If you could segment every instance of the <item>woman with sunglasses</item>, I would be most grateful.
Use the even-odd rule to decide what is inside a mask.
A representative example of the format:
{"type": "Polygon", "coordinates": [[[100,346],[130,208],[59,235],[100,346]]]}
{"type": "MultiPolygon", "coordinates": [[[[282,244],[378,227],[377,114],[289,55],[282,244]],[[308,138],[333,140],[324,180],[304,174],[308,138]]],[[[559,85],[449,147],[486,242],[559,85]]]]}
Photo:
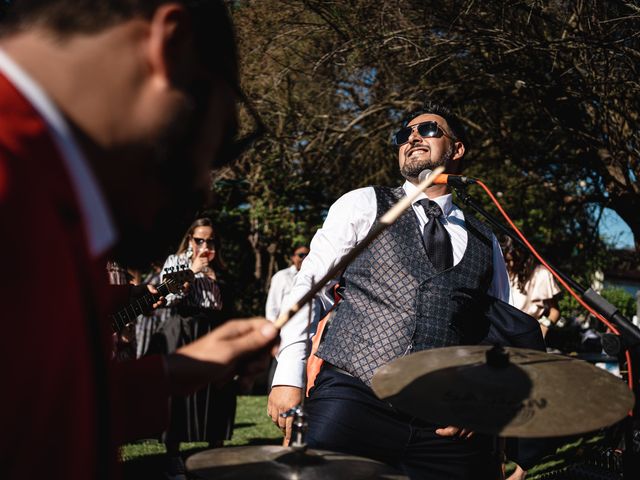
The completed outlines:
{"type": "MultiPolygon", "coordinates": [[[[161,332],[160,343],[154,342],[153,350],[164,350],[168,353],[205,335],[230,317],[229,308],[232,302],[223,300],[223,290],[220,277],[225,266],[221,258],[219,238],[209,218],[199,218],[194,221],[185,234],[176,253],[168,257],[163,266],[163,273],[178,269],[189,268],[194,272],[194,279],[185,293],[167,295],[167,306],[172,310],[161,332]]],[[[172,397],[170,426],[165,435],[168,458],[167,472],[170,478],[183,478],[184,467],[179,452],[180,441],[196,442],[209,442],[211,447],[222,446],[223,441],[231,439],[236,406],[236,384],[232,382],[220,388],[210,385],[187,397],[172,397]]]]}

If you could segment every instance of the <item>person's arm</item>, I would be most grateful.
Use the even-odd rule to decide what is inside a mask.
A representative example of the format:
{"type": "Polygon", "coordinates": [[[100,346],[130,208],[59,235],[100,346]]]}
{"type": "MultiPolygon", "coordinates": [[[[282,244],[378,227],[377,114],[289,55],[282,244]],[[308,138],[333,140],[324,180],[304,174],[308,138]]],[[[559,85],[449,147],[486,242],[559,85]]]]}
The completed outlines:
{"type": "Polygon", "coordinates": [[[541,266],[536,270],[539,270],[539,277],[541,284],[542,282],[541,288],[543,288],[542,298],[544,299],[545,310],[547,318],[554,324],[559,320],[560,316],[559,304],[558,301],[561,290],[551,272],[545,266],[541,266]]]}
{"type": "Polygon", "coordinates": [[[115,410],[120,417],[117,423],[123,427],[118,440],[127,441],[161,433],[167,426],[169,410],[169,395],[187,395],[208,384],[222,385],[238,374],[242,378],[251,378],[267,368],[278,337],[278,332],[270,322],[259,318],[231,320],[218,327],[208,334],[181,348],[173,354],[164,356],[151,355],[138,360],[113,364],[115,378],[114,401],[116,405],[115,410]]]}
{"type": "Polygon", "coordinates": [[[172,395],[183,395],[188,394],[208,384],[223,385],[236,375],[252,377],[266,369],[270,362],[272,350],[276,345],[278,338],[278,330],[265,319],[256,317],[254,318],[229,320],[206,335],[178,349],[175,353],[166,357],[171,390],[172,395]]]}
{"type": "Polygon", "coordinates": [[[551,272],[542,265],[539,265],[534,271],[531,280],[528,294],[535,299],[541,299],[543,304],[543,311],[541,312],[539,320],[542,333],[545,338],[550,326],[558,321],[560,317],[560,313],[558,301],[558,295],[561,291],[556,282],[551,272]]]}
{"type": "MultiPolygon", "coordinates": [[[[292,306],[347,253],[367,234],[375,220],[377,206],[374,188],[368,187],[347,193],[335,202],[330,209],[322,228],[315,235],[310,246],[310,251],[296,277],[293,288],[283,303],[282,312],[286,312],[292,306]]],[[[307,350],[307,341],[308,305],[306,305],[281,329],[281,343],[277,358],[278,362],[268,403],[268,412],[274,422],[289,435],[290,418],[288,422],[279,415],[300,403],[304,381],[307,350]]]]}
{"type": "Polygon", "coordinates": [[[559,303],[556,297],[554,297],[544,302],[548,312],[547,317],[551,322],[553,324],[557,323],[560,317],[559,303]]]}
{"type": "MultiPolygon", "coordinates": [[[[375,220],[376,208],[375,191],[370,187],[352,191],[344,195],[333,204],[321,229],[317,231],[310,245],[310,251],[295,279],[292,289],[283,302],[281,312],[285,312],[310,290],[313,284],[319,280],[332,268],[367,234],[375,220]]],[[[282,328],[280,349],[278,353],[278,367],[274,377],[273,386],[282,385],[302,387],[307,336],[308,305],[306,305],[282,328]]]]}

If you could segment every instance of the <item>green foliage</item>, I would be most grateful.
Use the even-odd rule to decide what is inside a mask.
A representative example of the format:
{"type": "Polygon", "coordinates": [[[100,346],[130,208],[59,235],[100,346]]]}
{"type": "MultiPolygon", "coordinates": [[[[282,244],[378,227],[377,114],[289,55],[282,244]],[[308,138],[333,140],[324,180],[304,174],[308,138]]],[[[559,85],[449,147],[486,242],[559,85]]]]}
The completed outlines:
{"type": "MultiPolygon", "coordinates": [[[[633,296],[622,288],[613,287],[609,287],[603,289],[600,295],[619,310],[621,314],[630,319],[636,312],[636,301],[633,296]]],[[[561,313],[564,317],[570,317],[585,316],[586,312],[584,308],[569,294],[565,294],[559,301],[559,306],[561,313]]]]}
{"type": "Polygon", "coordinates": [[[606,288],[600,293],[604,298],[618,309],[620,313],[629,319],[636,313],[636,301],[633,296],[624,289],[615,287],[616,288],[606,288]]]}
{"type": "Polygon", "coordinates": [[[586,313],[584,309],[573,296],[566,293],[560,298],[558,303],[560,312],[563,317],[567,318],[584,317],[586,313]]]}
{"type": "MultiPolygon", "coordinates": [[[[331,203],[348,190],[370,184],[396,185],[401,182],[397,166],[397,153],[388,143],[402,113],[429,98],[451,104],[466,126],[470,137],[466,173],[484,180],[534,245],[553,263],[582,282],[607,264],[607,244],[598,235],[599,212],[605,206],[616,211],[640,239],[640,156],[640,82],[640,12],[627,2],[588,0],[582,2],[534,1],[479,2],[472,0],[416,0],[328,2],[321,0],[245,0],[233,3],[232,11],[240,46],[243,87],[269,130],[233,171],[224,172],[214,188],[220,201],[219,221],[223,223],[233,285],[246,287],[237,298],[240,312],[260,314],[270,276],[285,265],[292,242],[309,241],[331,203]]],[[[496,210],[479,188],[470,188],[470,194],[491,212],[496,210]]]]}

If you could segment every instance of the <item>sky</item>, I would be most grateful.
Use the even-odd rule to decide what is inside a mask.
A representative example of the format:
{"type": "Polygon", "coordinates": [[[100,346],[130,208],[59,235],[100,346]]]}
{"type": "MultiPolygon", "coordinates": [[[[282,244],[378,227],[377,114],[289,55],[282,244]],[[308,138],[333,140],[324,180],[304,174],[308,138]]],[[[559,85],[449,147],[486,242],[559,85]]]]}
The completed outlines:
{"type": "Polygon", "coordinates": [[[603,237],[611,240],[613,245],[617,248],[634,248],[634,240],[633,235],[630,229],[627,225],[613,210],[605,208],[600,224],[600,235],[603,237]]]}

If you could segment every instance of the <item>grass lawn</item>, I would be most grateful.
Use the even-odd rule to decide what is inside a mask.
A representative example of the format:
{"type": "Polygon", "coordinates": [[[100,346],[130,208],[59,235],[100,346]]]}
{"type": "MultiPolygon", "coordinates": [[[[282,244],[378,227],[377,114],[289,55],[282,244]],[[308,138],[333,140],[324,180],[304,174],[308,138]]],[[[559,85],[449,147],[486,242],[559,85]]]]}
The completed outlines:
{"type": "MultiPolygon", "coordinates": [[[[272,424],[271,419],[266,415],[267,401],[267,396],[239,396],[238,401],[235,426],[232,440],[225,442],[225,446],[280,444],[283,439],[280,430],[272,424]]],[[[125,480],[154,480],[162,478],[163,455],[165,451],[164,445],[156,440],[147,440],[125,445],[121,449],[121,456],[125,480]]],[[[183,443],[180,448],[185,457],[207,447],[206,443],[183,443]]]]}
{"type": "MultiPolygon", "coordinates": [[[[282,436],[266,414],[267,396],[239,396],[234,434],[231,441],[225,442],[225,446],[264,445],[271,444],[276,445],[280,444],[282,436]]],[[[124,476],[125,480],[155,480],[162,479],[164,446],[156,440],[148,440],[126,445],[121,448],[121,456],[124,476]]],[[[563,469],[572,465],[584,463],[585,452],[599,440],[600,436],[587,436],[577,438],[558,449],[556,454],[545,459],[545,461],[530,470],[526,480],[561,478],[570,478],[559,472],[563,469]]],[[[190,443],[181,445],[181,449],[185,457],[206,448],[206,444],[190,443]]],[[[586,478],[617,478],[613,477],[583,477],[586,478]]]]}

